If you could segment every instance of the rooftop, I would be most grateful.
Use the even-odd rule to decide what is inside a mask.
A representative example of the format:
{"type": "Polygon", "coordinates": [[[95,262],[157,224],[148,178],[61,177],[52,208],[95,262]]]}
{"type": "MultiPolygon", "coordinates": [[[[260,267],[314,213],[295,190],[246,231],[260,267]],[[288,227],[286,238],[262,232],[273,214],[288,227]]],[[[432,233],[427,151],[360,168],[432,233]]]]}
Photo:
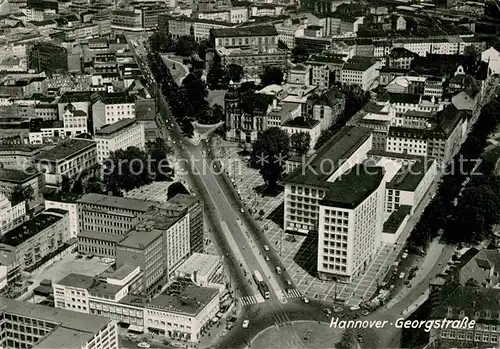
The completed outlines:
{"type": "Polygon", "coordinates": [[[365,71],[367,70],[375,64],[377,63],[372,60],[373,59],[367,58],[362,59],[360,58],[350,58],[343,67],[342,70],[348,70],[365,71]]]}
{"type": "Polygon", "coordinates": [[[9,231],[0,237],[0,243],[11,246],[16,247],[18,246],[30,238],[36,235],[52,225],[62,219],[60,216],[48,213],[41,213],[28,221],[24,223],[9,231]]]}
{"type": "Polygon", "coordinates": [[[384,168],[376,166],[377,167],[366,166],[358,164],[341,176],[331,184],[324,198],[320,201],[320,205],[335,207],[340,207],[350,209],[354,209],[360,204],[378,188],[384,177],[384,168]]]}
{"type": "Polygon", "coordinates": [[[261,26],[250,27],[234,28],[228,28],[212,29],[212,33],[214,37],[239,37],[262,36],[277,36],[278,32],[274,26],[266,25],[261,26]]]}
{"type": "Polygon", "coordinates": [[[96,316],[62,309],[54,308],[36,304],[14,300],[2,297],[0,300],[0,312],[24,317],[34,319],[41,319],[59,325],[50,333],[34,346],[34,348],[62,348],[67,347],[69,342],[74,347],[84,347],[86,343],[92,339],[96,333],[103,329],[111,320],[101,316],[96,316]]]}
{"type": "Polygon", "coordinates": [[[431,167],[435,160],[423,158],[403,167],[402,171],[398,171],[396,175],[386,186],[387,189],[394,189],[404,191],[412,191],[416,190],[418,186],[424,177],[427,172],[431,167]]]}
{"type": "Polygon", "coordinates": [[[79,237],[84,237],[97,240],[105,241],[113,243],[119,243],[122,239],[123,241],[123,235],[119,235],[110,233],[99,232],[93,231],[80,231],[78,234],[79,237]]]}
{"type": "Polygon", "coordinates": [[[61,161],[66,159],[84,150],[89,149],[96,146],[96,142],[88,140],[80,139],[73,138],[62,142],[50,149],[44,151],[39,154],[36,158],[36,160],[43,161],[49,160],[50,161],[61,161]]]}
{"type": "Polygon", "coordinates": [[[138,249],[143,249],[147,248],[150,244],[163,235],[163,231],[155,229],[150,230],[132,230],[120,241],[118,245],[122,247],[126,247],[138,249]]]}
{"type": "Polygon", "coordinates": [[[62,279],[55,283],[59,285],[66,286],[83,289],[88,289],[93,285],[94,281],[94,277],[89,276],[80,274],[71,273],[62,279]]]}
{"type": "Polygon", "coordinates": [[[411,211],[411,206],[405,205],[401,205],[397,210],[393,211],[387,220],[384,224],[383,228],[383,232],[389,234],[395,234],[398,230],[407,215],[409,215],[411,211]]]}
{"type": "Polygon", "coordinates": [[[96,132],[96,136],[107,136],[113,134],[129,127],[135,124],[137,120],[133,119],[123,119],[119,121],[109,125],[106,125],[96,132]]]}
{"type": "Polygon", "coordinates": [[[82,198],[77,201],[80,204],[94,205],[98,206],[111,207],[117,209],[123,209],[127,210],[145,212],[152,207],[154,203],[150,201],[120,197],[93,193],[88,193],[90,194],[85,194],[82,198]]]}
{"type": "Polygon", "coordinates": [[[200,287],[192,285],[189,285],[177,296],[161,294],[146,304],[147,308],[164,310],[193,316],[198,314],[208,303],[218,295],[219,290],[214,288],[200,287]]]}
{"type": "Polygon", "coordinates": [[[371,130],[367,128],[354,126],[345,126],[326,143],[313,155],[311,160],[308,162],[309,166],[304,168],[300,167],[291,172],[284,180],[285,183],[291,183],[315,185],[323,187],[328,187],[329,183],[325,182],[338,168],[341,163],[351,157],[357,149],[371,137],[371,130]],[[322,165],[323,171],[320,170],[322,165]],[[315,172],[311,171],[312,168],[315,172]]]}
{"type": "Polygon", "coordinates": [[[201,275],[206,275],[213,267],[215,265],[221,261],[219,256],[212,255],[208,254],[197,253],[193,253],[183,264],[176,269],[176,272],[183,274],[187,274],[192,275],[195,271],[201,275]]]}
{"type": "Polygon", "coordinates": [[[18,184],[21,184],[39,176],[41,174],[34,169],[28,169],[24,171],[20,170],[6,169],[0,169],[0,182],[6,182],[18,184]]]}
{"type": "Polygon", "coordinates": [[[284,127],[291,127],[308,129],[312,129],[320,123],[320,121],[318,120],[305,118],[303,117],[297,117],[293,119],[291,119],[283,124],[284,127]]]}

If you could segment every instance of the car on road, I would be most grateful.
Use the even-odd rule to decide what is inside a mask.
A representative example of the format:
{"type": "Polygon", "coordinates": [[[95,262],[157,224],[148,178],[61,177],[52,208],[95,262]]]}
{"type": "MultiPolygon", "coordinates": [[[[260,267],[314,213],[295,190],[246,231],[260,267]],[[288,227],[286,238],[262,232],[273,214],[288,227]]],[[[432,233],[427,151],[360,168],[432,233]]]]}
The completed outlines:
{"type": "Polygon", "coordinates": [[[304,302],[304,303],[308,304],[309,303],[309,299],[307,297],[303,297],[302,299],[304,302]]]}
{"type": "Polygon", "coordinates": [[[356,305],[357,306],[353,306],[349,308],[351,309],[349,310],[354,311],[360,310],[360,307],[356,305]]]}
{"type": "Polygon", "coordinates": [[[137,340],[137,335],[129,333],[126,336],[127,339],[131,341],[133,341],[137,340]]]}
{"type": "Polygon", "coordinates": [[[334,312],[339,313],[337,312],[342,312],[343,310],[343,308],[341,307],[334,307],[334,312]]]}
{"type": "Polygon", "coordinates": [[[268,263],[270,260],[269,256],[265,256],[265,259],[268,263]]]}
{"type": "Polygon", "coordinates": [[[360,313],[364,316],[370,315],[369,314],[370,312],[368,310],[364,310],[360,313]]]}
{"type": "Polygon", "coordinates": [[[292,286],[292,284],[290,280],[288,279],[285,280],[285,281],[288,286],[292,286]]]}
{"type": "Polygon", "coordinates": [[[403,272],[401,272],[399,276],[400,279],[403,279],[405,277],[405,273],[403,272]]]}
{"type": "Polygon", "coordinates": [[[149,343],[143,342],[139,343],[137,346],[140,348],[149,348],[151,347],[149,343]]]}
{"type": "Polygon", "coordinates": [[[328,315],[326,316],[331,316],[332,312],[331,309],[327,308],[324,308],[323,311],[328,315]]]}
{"type": "Polygon", "coordinates": [[[249,320],[247,319],[245,320],[244,320],[242,324],[242,328],[246,328],[245,329],[249,327],[249,320]]]}
{"type": "Polygon", "coordinates": [[[244,208],[240,208],[240,212],[243,213],[245,212],[244,208]]]}
{"type": "Polygon", "coordinates": [[[360,343],[364,342],[363,341],[363,337],[360,335],[357,336],[357,341],[360,343]]]}
{"type": "Polygon", "coordinates": [[[406,259],[408,257],[408,253],[406,252],[404,252],[402,256],[402,259],[406,259]]]}
{"type": "Polygon", "coordinates": [[[278,266],[277,265],[275,269],[277,274],[280,275],[281,275],[282,271],[280,267],[278,266]]]}
{"type": "Polygon", "coordinates": [[[227,330],[223,330],[220,335],[220,337],[224,338],[227,334],[229,332],[227,330]]]}
{"type": "Polygon", "coordinates": [[[268,245],[265,245],[263,246],[265,251],[269,251],[269,249],[270,249],[268,245]]]}

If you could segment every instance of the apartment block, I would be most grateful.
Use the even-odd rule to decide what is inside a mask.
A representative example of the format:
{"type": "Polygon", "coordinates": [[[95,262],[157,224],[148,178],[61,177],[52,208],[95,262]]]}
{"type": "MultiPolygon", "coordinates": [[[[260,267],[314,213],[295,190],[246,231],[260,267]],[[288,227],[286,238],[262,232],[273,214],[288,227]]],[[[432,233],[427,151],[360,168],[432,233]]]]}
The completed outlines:
{"type": "Polygon", "coordinates": [[[81,174],[84,171],[90,171],[96,168],[97,164],[97,147],[94,141],[82,139],[69,139],[58,144],[50,149],[46,149],[37,156],[35,160],[35,164],[39,170],[44,171],[45,183],[49,186],[57,187],[61,184],[63,176],[71,178],[81,174]]]}
{"type": "Polygon", "coordinates": [[[1,309],[0,314],[0,346],[7,348],[31,348],[35,349],[50,348],[63,348],[68,347],[80,349],[119,349],[117,323],[112,320],[93,315],[79,314],[61,309],[56,309],[41,305],[4,298],[0,298],[1,309]]]}
{"type": "Polygon", "coordinates": [[[317,151],[316,155],[303,166],[296,169],[282,180],[285,185],[284,204],[284,229],[306,233],[313,231],[318,231],[321,220],[319,216],[320,210],[320,202],[325,196],[331,184],[343,173],[354,165],[363,161],[372,146],[372,137],[370,128],[347,126],[342,129],[330,140],[317,151]]]}
{"type": "Polygon", "coordinates": [[[33,191],[33,198],[27,202],[29,209],[38,202],[39,194],[40,190],[44,184],[43,174],[35,169],[33,168],[28,168],[24,170],[20,170],[0,169],[0,193],[2,193],[8,198],[10,198],[12,193],[15,188],[19,186],[26,187],[31,187],[33,191]]]}
{"type": "Polygon", "coordinates": [[[24,222],[26,218],[26,202],[24,201],[17,203],[12,204],[11,202],[4,194],[0,193],[0,236],[10,230],[24,222]]]}
{"type": "Polygon", "coordinates": [[[70,238],[77,238],[79,234],[79,230],[78,211],[77,204],[72,197],[67,199],[64,195],[54,198],[46,198],[44,202],[46,210],[53,209],[63,210],[68,212],[69,224],[69,230],[70,238]]]}
{"type": "Polygon", "coordinates": [[[60,249],[66,242],[70,240],[68,212],[63,210],[51,209],[40,214],[4,234],[0,238],[0,249],[3,253],[0,257],[1,264],[13,269],[17,268],[20,272],[28,268],[36,266],[44,257],[60,249]]]}
{"type": "Polygon", "coordinates": [[[341,72],[342,68],[345,63],[342,59],[336,56],[322,55],[313,55],[308,59],[306,63],[310,68],[310,84],[318,86],[321,89],[328,89],[336,82],[341,82],[341,72]]]}
{"type": "Polygon", "coordinates": [[[97,143],[97,149],[98,161],[101,165],[105,159],[109,158],[110,154],[118,150],[124,150],[130,147],[135,147],[144,150],[145,148],[145,139],[144,124],[138,122],[134,119],[124,119],[109,125],[105,126],[96,132],[94,139],[97,143]]]}
{"type": "Polygon", "coordinates": [[[319,203],[319,219],[320,223],[318,229],[318,263],[317,268],[320,279],[326,280],[337,280],[349,283],[353,277],[364,272],[372,260],[381,242],[383,223],[384,179],[384,167],[356,165],[328,186],[325,196],[319,203]]]}
{"type": "Polygon", "coordinates": [[[477,38],[471,37],[449,36],[441,38],[402,38],[394,39],[392,45],[395,47],[404,48],[421,56],[424,57],[428,54],[463,55],[466,51],[466,47],[474,47],[480,52],[484,51],[485,47],[485,42],[477,38]]]}
{"type": "Polygon", "coordinates": [[[102,96],[97,96],[93,101],[91,109],[92,110],[93,126],[93,131],[94,133],[105,125],[112,124],[124,119],[133,119],[136,117],[135,106],[135,98],[124,93],[119,92],[115,93],[109,93],[102,96]]]}

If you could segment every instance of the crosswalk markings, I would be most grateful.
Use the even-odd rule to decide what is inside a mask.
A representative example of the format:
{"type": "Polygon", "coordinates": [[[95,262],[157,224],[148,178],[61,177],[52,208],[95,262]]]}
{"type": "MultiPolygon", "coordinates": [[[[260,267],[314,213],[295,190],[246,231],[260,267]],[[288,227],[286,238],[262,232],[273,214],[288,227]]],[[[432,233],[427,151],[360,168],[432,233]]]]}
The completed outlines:
{"type": "Polygon", "coordinates": [[[302,297],[302,295],[299,290],[294,288],[295,289],[287,289],[286,292],[286,298],[298,298],[302,297]]]}
{"type": "Polygon", "coordinates": [[[258,299],[254,296],[245,296],[239,298],[239,301],[242,306],[254,304],[260,303],[258,299]]]}

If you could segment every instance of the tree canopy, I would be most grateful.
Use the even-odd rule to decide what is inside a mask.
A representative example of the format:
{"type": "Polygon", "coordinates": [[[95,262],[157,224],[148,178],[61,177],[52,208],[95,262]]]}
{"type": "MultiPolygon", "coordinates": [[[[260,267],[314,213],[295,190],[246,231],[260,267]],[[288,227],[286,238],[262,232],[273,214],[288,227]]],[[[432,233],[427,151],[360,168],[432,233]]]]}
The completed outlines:
{"type": "Polygon", "coordinates": [[[311,137],[309,133],[303,132],[297,132],[299,133],[294,133],[290,138],[291,147],[296,154],[299,155],[303,155],[307,153],[310,149],[310,147],[311,137]]]}
{"type": "Polygon", "coordinates": [[[178,182],[174,182],[168,187],[167,194],[167,198],[170,199],[177,195],[178,194],[185,194],[189,195],[190,194],[189,192],[182,183],[178,182]]]}
{"type": "Polygon", "coordinates": [[[10,194],[9,200],[11,201],[13,206],[18,204],[24,201],[30,201],[34,199],[34,191],[32,186],[30,185],[24,186],[20,185],[16,185],[18,186],[15,186],[10,194]]]}
{"type": "Polygon", "coordinates": [[[280,85],[283,81],[283,72],[279,67],[267,66],[264,70],[263,74],[261,76],[261,85],[266,86],[274,84],[280,85]]]}

